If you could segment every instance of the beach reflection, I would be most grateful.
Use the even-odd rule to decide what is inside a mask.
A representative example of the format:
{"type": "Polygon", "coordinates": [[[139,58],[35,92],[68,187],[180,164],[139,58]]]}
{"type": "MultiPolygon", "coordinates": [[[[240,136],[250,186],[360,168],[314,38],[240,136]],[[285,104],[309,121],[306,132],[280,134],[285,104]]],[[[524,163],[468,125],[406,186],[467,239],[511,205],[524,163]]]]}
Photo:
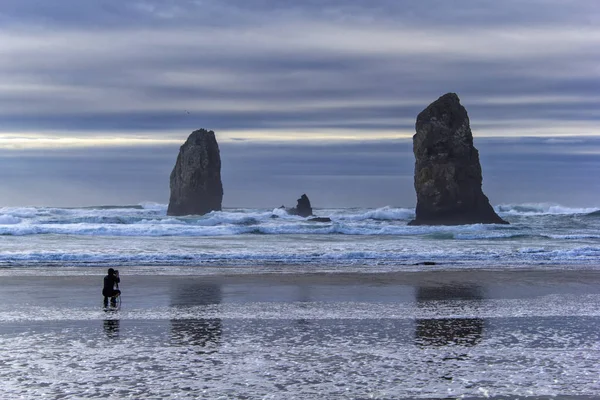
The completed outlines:
{"type": "Polygon", "coordinates": [[[189,319],[171,320],[171,341],[173,345],[196,346],[204,348],[213,348],[219,345],[222,332],[222,320],[216,319],[189,319]]]}
{"type": "Polygon", "coordinates": [[[105,333],[107,337],[111,339],[118,338],[119,336],[120,324],[120,320],[118,319],[105,319],[103,322],[103,328],[105,333]]]}
{"type": "MultiPolygon", "coordinates": [[[[179,346],[193,346],[198,353],[210,353],[216,351],[216,348],[220,345],[222,333],[222,322],[220,318],[192,318],[188,319],[175,319],[171,320],[171,344],[179,346]]],[[[221,286],[216,284],[199,283],[191,282],[183,282],[174,286],[171,298],[171,306],[178,307],[201,306],[208,306],[221,303],[222,299],[222,293],[221,286]]]]}
{"type": "MultiPolygon", "coordinates": [[[[416,344],[422,346],[445,346],[449,345],[474,346],[478,344],[482,339],[484,328],[484,320],[479,318],[443,318],[439,319],[416,319],[415,338],[416,344]]],[[[482,289],[478,287],[469,287],[443,286],[441,287],[422,287],[418,288],[416,298],[419,307],[430,307],[434,305],[436,301],[459,300],[467,300],[476,302],[484,299],[482,289]]]]}

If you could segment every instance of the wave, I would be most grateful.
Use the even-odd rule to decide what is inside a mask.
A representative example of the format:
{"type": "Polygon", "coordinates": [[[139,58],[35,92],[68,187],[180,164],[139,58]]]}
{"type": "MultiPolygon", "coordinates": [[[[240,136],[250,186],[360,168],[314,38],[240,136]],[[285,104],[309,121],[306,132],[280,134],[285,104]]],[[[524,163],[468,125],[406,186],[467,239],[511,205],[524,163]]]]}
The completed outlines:
{"type": "Polygon", "coordinates": [[[590,214],[596,212],[600,212],[600,209],[596,208],[572,208],[550,203],[526,203],[522,204],[506,204],[498,205],[495,209],[497,213],[505,215],[522,215],[526,216],[533,215],[565,215],[586,214],[590,214]]]}
{"type": "Polygon", "coordinates": [[[16,217],[11,215],[0,215],[0,225],[10,225],[17,224],[21,222],[21,218],[16,217]]]}
{"type": "Polygon", "coordinates": [[[125,223],[119,220],[108,223],[49,223],[39,224],[21,223],[9,225],[0,225],[0,236],[54,235],[136,237],[196,237],[250,235],[333,235],[366,236],[418,237],[428,240],[438,241],[451,240],[512,240],[541,238],[563,240],[587,238],[589,239],[600,238],[598,234],[548,234],[527,232],[517,228],[504,228],[504,226],[484,225],[440,226],[409,226],[404,223],[387,224],[349,221],[342,221],[326,223],[316,223],[305,220],[281,221],[277,219],[265,222],[261,222],[252,217],[234,219],[218,217],[201,220],[189,220],[172,218],[139,220],[134,223],[125,223]],[[218,222],[227,219],[227,223],[218,222]]]}
{"type": "Polygon", "coordinates": [[[600,210],[589,208],[571,208],[543,203],[498,206],[498,211],[508,217],[512,225],[488,225],[480,224],[456,226],[407,226],[408,222],[414,218],[414,209],[387,206],[375,209],[356,208],[352,209],[315,209],[316,216],[331,218],[330,222],[314,222],[302,217],[290,215],[283,209],[247,209],[235,208],[216,211],[200,216],[166,216],[167,205],[155,203],[142,203],[137,206],[104,206],[80,208],[20,207],[0,207],[0,235],[7,236],[45,235],[122,236],[216,236],[261,234],[266,235],[315,235],[418,236],[431,240],[534,240],[542,238],[552,240],[599,239],[597,217],[600,210]],[[581,218],[592,215],[589,219],[581,218]]]}
{"type": "Polygon", "coordinates": [[[332,265],[338,263],[345,265],[353,264],[364,265],[376,260],[382,265],[412,264],[409,257],[403,256],[382,258],[380,254],[364,252],[365,253],[356,252],[343,255],[269,255],[265,254],[247,255],[240,255],[216,258],[208,255],[172,255],[164,254],[148,255],[122,254],[110,256],[93,254],[83,255],[45,255],[35,254],[19,257],[8,257],[0,256],[0,267],[39,266],[55,266],[59,267],[84,266],[101,266],[110,265],[118,267],[127,266],[198,266],[213,265],[222,266],[271,265],[275,264],[289,266],[293,265],[314,266],[326,264],[332,265]]]}
{"type": "Polygon", "coordinates": [[[100,210],[114,210],[125,209],[123,210],[132,209],[143,209],[145,208],[141,205],[100,205],[96,206],[74,207],[67,207],[67,209],[79,209],[100,210]]]}
{"type": "Polygon", "coordinates": [[[345,248],[339,251],[329,251],[321,249],[309,252],[296,250],[276,252],[246,249],[233,252],[171,251],[153,251],[87,252],[41,251],[0,253],[0,267],[8,267],[38,265],[43,266],[101,266],[109,264],[113,266],[192,266],[215,265],[225,266],[248,265],[262,266],[267,264],[316,266],[329,265],[374,265],[410,265],[426,260],[434,265],[450,264],[455,265],[514,265],[516,261],[519,265],[568,264],[588,264],[597,265],[597,260],[600,255],[600,247],[588,246],[553,250],[543,247],[524,247],[487,252],[475,249],[466,252],[460,251],[449,252],[436,250],[432,248],[425,248],[420,251],[406,251],[396,252],[345,248]]]}
{"type": "Polygon", "coordinates": [[[567,240],[591,239],[600,239],[600,234],[546,234],[542,236],[552,239],[567,240]]]}
{"type": "Polygon", "coordinates": [[[167,208],[168,210],[168,206],[167,204],[163,204],[152,202],[143,202],[138,204],[138,206],[145,210],[163,211],[166,215],[167,208]]]}
{"type": "Polygon", "coordinates": [[[364,209],[355,214],[348,211],[350,210],[337,210],[333,212],[331,217],[332,219],[358,221],[370,220],[381,221],[401,221],[414,219],[416,210],[407,208],[395,208],[388,206],[380,208],[364,211],[364,209]]]}
{"type": "Polygon", "coordinates": [[[600,251],[600,210],[595,208],[570,208],[547,203],[501,205],[496,208],[510,221],[511,225],[408,226],[408,221],[414,218],[414,209],[397,207],[337,209],[315,209],[316,216],[331,218],[330,222],[313,222],[280,209],[230,208],[200,216],[166,216],[167,204],[141,203],[136,206],[103,206],[80,208],[27,207],[0,207],[0,267],[26,266],[93,266],[97,265],[162,266],[255,266],[274,265],[278,268],[286,265],[305,266],[309,269],[331,266],[364,266],[376,268],[381,265],[404,268],[425,261],[441,265],[485,267],[491,265],[523,266],[528,265],[598,265],[600,251]]]}
{"type": "MultiPolygon", "coordinates": [[[[327,217],[337,221],[362,221],[366,220],[383,221],[401,221],[414,219],[415,213],[414,208],[397,208],[389,206],[385,206],[377,209],[352,208],[346,209],[319,209],[319,215],[314,216],[327,217]]],[[[285,209],[275,208],[272,212],[273,216],[284,218],[290,218],[298,220],[304,220],[303,217],[289,215],[285,209]]]]}

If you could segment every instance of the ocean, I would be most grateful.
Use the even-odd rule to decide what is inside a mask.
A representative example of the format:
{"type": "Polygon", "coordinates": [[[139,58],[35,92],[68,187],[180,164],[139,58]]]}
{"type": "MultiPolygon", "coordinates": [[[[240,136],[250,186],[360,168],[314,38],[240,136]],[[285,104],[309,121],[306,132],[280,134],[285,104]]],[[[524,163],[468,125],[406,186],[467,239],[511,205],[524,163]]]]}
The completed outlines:
{"type": "Polygon", "coordinates": [[[494,209],[511,225],[421,226],[406,226],[414,216],[414,208],[385,207],[374,209],[359,208],[345,209],[316,209],[314,215],[332,218],[330,223],[312,222],[300,217],[289,215],[282,209],[227,209],[202,216],[171,217],[166,215],[166,204],[142,204],[133,206],[108,206],[79,208],[9,207],[0,208],[0,267],[100,267],[111,266],[194,267],[200,273],[203,267],[235,267],[242,271],[279,270],[286,272],[319,271],[325,270],[378,272],[423,269],[422,263],[427,263],[426,269],[487,268],[492,266],[535,267],[541,268],[554,265],[596,268],[600,254],[600,208],[571,208],[548,204],[497,205],[494,209]]]}

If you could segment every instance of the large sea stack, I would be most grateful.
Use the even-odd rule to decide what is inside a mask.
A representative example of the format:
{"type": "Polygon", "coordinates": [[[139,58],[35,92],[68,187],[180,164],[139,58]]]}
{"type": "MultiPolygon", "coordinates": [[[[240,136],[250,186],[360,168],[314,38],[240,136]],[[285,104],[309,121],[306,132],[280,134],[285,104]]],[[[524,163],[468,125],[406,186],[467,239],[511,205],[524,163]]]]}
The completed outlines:
{"type": "Polygon", "coordinates": [[[447,93],[431,104],[417,116],[416,133],[413,137],[413,149],[416,161],[414,183],[417,197],[416,218],[408,224],[413,225],[454,225],[482,223],[486,224],[493,223],[503,224],[507,223],[496,214],[482,190],[482,175],[478,152],[473,143],[473,138],[466,109],[461,105],[458,96],[454,93],[447,93]]]}
{"type": "Polygon", "coordinates": [[[201,129],[192,132],[185,143],[180,148],[176,163],[170,177],[170,198],[167,215],[179,216],[184,215],[202,215],[212,211],[221,211],[223,192],[221,177],[221,164],[219,147],[214,132],[201,129]]]}

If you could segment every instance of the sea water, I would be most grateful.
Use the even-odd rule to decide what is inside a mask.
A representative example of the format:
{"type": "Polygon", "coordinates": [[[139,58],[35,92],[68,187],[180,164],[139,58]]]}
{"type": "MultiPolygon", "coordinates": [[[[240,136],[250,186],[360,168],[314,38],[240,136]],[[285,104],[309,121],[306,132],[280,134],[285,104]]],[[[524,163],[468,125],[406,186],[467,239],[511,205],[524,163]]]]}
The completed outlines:
{"type": "Polygon", "coordinates": [[[283,209],[227,209],[202,216],[175,217],[166,215],[166,205],[144,204],[128,207],[112,206],[81,208],[50,208],[46,207],[0,208],[0,267],[32,266],[63,267],[94,266],[177,266],[202,267],[237,266],[247,271],[282,266],[291,272],[320,269],[377,271],[414,269],[415,265],[426,262],[445,268],[476,268],[494,266],[524,266],[573,265],[595,267],[600,256],[600,208],[570,208],[547,204],[501,205],[494,208],[511,225],[407,226],[414,217],[414,209],[389,207],[374,209],[316,209],[315,215],[331,218],[331,222],[314,222],[301,217],[288,215],[283,209]]]}

